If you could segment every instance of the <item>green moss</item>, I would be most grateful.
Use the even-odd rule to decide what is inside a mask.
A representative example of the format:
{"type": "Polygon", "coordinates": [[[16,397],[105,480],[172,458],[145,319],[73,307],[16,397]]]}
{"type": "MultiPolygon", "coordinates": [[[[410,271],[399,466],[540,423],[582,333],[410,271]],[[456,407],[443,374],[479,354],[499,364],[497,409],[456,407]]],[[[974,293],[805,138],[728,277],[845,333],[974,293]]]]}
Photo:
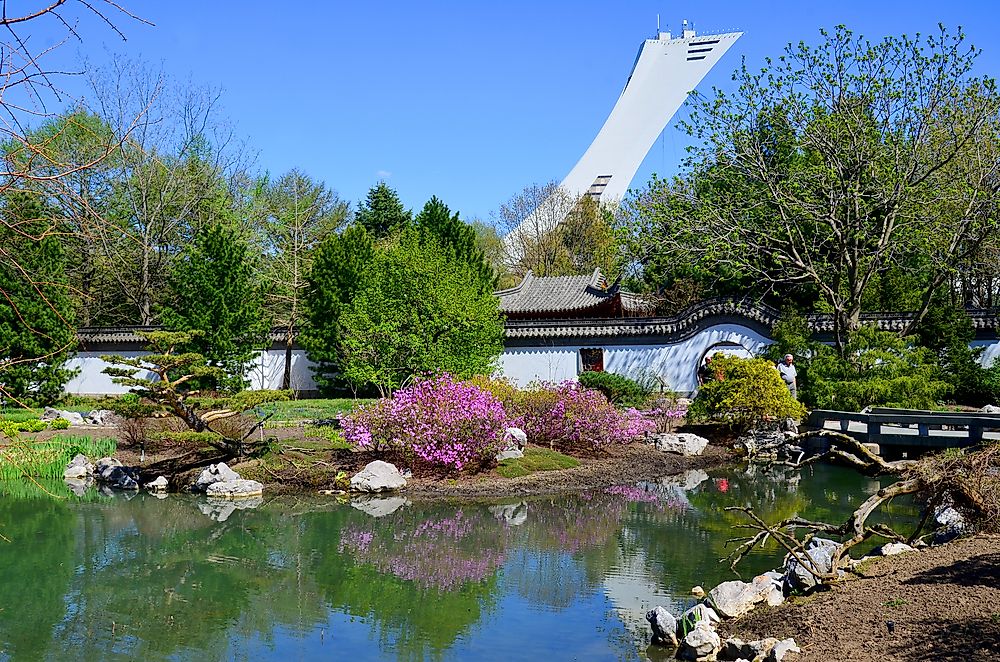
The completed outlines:
{"type": "Polygon", "coordinates": [[[523,458],[502,460],[495,471],[505,478],[514,478],[531,474],[535,472],[556,470],[576,467],[580,464],[579,460],[555,451],[543,448],[526,448],[523,458]]]}

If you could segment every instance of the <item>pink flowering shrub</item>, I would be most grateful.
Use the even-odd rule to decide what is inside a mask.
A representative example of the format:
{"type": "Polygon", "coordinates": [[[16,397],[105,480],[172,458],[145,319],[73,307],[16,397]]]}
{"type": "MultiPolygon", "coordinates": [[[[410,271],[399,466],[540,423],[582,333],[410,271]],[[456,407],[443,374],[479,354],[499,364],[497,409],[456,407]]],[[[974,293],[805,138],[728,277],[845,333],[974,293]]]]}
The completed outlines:
{"type": "Polygon", "coordinates": [[[532,443],[543,444],[571,453],[597,454],[609,446],[628,443],[644,436],[655,428],[655,423],[635,409],[619,410],[599,391],[586,388],[575,382],[568,381],[556,384],[542,384],[539,388],[518,393],[511,406],[515,417],[514,424],[522,428],[532,443]]]}
{"type": "Polygon", "coordinates": [[[488,465],[500,449],[504,432],[509,425],[507,414],[502,403],[494,395],[471,384],[454,380],[449,374],[421,380],[369,405],[363,406],[340,419],[345,439],[361,448],[381,454],[393,454],[408,462],[420,462],[433,466],[459,471],[464,468],[488,465]]]}
{"type": "Polygon", "coordinates": [[[668,401],[662,401],[654,404],[654,406],[644,412],[645,416],[653,422],[655,432],[660,433],[667,433],[672,432],[675,424],[686,416],[688,408],[684,405],[668,401]]]}

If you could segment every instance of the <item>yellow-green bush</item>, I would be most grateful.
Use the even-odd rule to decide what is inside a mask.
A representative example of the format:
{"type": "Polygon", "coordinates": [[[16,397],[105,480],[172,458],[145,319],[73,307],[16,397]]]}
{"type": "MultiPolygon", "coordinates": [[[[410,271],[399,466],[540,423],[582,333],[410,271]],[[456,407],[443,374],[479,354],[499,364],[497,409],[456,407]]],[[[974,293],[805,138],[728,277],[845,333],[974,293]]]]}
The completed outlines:
{"type": "Polygon", "coordinates": [[[708,380],[700,389],[688,411],[689,419],[705,421],[712,420],[731,423],[737,426],[748,428],[765,419],[803,418],[806,414],[805,407],[793,398],[771,361],[762,358],[745,359],[718,354],[713,359],[712,365],[722,380],[708,380]]]}

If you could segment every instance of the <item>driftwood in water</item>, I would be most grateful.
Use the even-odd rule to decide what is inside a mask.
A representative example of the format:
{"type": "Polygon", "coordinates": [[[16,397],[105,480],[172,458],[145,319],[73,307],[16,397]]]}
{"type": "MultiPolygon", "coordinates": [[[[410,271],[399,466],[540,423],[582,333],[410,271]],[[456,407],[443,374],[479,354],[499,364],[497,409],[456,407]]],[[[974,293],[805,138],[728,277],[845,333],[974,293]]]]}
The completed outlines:
{"type": "Polygon", "coordinates": [[[769,525],[748,507],[731,507],[726,509],[743,513],[751,522],[740,526],[755,532],[750,536],[731,539],[728,543],[739,543],[729,558],[733,568],[756,546],[772,538],[821,583],[838,581],[840,570],[853,547],[875,536],[891,541],[912,543],[918,538],[934,510],[944,504],[960,508],[978,521],[980,530],[1000,530],[1000,444],[994,443],[970,452],[955,449],[919,460],[886,461],[853,438],[840,432],[822,430],[803,433],[787,439],[786,444],[797,445],[810,438],[823,438],[831,442],[828,450],[796,462],[777,462],[797,469],[822,460],[833,460],[847,465],[868,476],[899,475],[900,480],[881,489],[867,499],[841,524],[819,523],[795,516],[769,525]],[[926,504],[923,515],[915,531],[906,536],[882,524],[871,526],[866,521],[879,507],[896,497],[918,493],[926,504]],[[805,550],[810,542],[820,535],[842,540],[832,555],[831,569],[817,568],[805,550]]]}

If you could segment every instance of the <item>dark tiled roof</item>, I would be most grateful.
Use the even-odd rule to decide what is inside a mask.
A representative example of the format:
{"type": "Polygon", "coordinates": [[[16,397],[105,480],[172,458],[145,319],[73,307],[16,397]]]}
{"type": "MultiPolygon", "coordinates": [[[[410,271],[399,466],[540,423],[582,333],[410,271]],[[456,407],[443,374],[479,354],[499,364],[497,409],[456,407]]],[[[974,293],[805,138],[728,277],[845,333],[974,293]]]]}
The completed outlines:
{"type": "Polygon", "coordinates": [[[568,313],[588,310],[605,303],[613,302],[620,296],[621,305],[626,314],[640,315],[651,313],[653,308],[641,296],[622,291],[617,285],[610,285],[599,269],[595,269],[591,275],[575,276],[537,277],[529,270],[519,285],[496,293],[500,300],[500,309],[504,314],[568,313]]]}

